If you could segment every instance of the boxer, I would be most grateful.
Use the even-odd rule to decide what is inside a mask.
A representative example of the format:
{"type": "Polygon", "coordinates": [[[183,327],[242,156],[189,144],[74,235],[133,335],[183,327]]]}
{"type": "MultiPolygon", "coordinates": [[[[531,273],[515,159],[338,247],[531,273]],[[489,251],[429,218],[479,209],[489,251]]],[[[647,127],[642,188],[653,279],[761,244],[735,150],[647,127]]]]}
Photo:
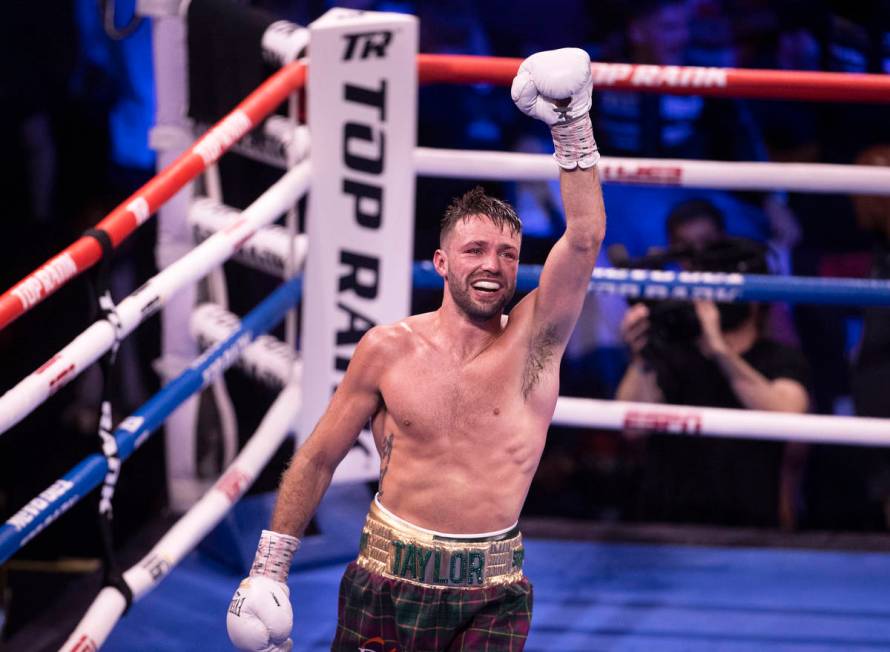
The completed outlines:
{"type": "Polygon", "coordinates": [[[521,222],[512,207],[477,188],[454,200],[441,222],[440,246],[433,255],[434,267],[446,282],[439,310],[372,328],[364,335],[330,404],[282,478],[270,529],[263,531],[250,575],[238,587],[226,617],[230,639],[239,649],[266,652],[291,650],[292,614],[286,577],[300,538],[339,464],[369,420],[381,458],[380,485],[363,529],[358,558],[347,567],[340,589],[338,624],[332,650],[522,650],[530,627],[533,588],[522,572],[524,553],[517,521],[542,452],[558,395],[559,362],[580,312],[605,231],[605,214],[596,166],[599,157],[589,118],[592,87],[589,57],[579,48],[535,53],[521,64],[510,94],[521,111],[551,126],[567,227],[548,255],[538,286],[505,315],[504,310],[515,290],[521,240],[521,222]]]}

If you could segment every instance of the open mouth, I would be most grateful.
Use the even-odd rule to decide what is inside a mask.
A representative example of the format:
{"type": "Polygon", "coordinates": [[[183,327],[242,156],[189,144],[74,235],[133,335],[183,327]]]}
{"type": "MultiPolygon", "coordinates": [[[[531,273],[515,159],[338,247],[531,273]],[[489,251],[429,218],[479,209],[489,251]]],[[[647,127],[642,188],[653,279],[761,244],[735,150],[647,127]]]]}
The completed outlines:
{"type": "Polygon", "coordinates": [[[472,288],[483,294],[493,294],[497,292],[502,288],[501,284],[495,281],[487,280],[477,280],[471,284],[472,288]]]}

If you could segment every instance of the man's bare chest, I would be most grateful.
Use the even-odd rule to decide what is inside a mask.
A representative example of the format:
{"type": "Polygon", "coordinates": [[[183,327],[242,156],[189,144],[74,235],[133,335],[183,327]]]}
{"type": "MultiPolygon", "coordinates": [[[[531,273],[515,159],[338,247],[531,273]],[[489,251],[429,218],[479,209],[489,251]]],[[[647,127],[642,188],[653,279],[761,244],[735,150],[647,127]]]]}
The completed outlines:
{"type": "Polygon", "coordinates": [[[521,410],[522,404],[519,361],[506,356],[493,355],[461,365],[442,357],[407,358],[394,365],[385,376],[381,391],[388,414],[402,428],[408,428],[417,433],[438,433],[444,428],[452,432],[477,431],[498,426],[521,410]]]}

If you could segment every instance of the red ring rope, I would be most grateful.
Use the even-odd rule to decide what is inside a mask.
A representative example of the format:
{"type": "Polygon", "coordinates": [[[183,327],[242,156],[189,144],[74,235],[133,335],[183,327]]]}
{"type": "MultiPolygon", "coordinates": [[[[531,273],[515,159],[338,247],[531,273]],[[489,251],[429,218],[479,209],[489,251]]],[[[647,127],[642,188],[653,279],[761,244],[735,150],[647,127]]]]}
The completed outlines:
{"type": "MultiPolygon", "coordinates": [[[[867,102],[890,103],[890,75],[835,73],[831,72],[787,71],[679,66],[664,66],[616,63],[592,63],[594,87],[622,90],[647,90],[683,95],[824,101],[867,102]]],[[[477,57],[478,56],[421,54],[417,56],[420,83],[443,83],[458,84],[489,83],[505,86],[510,84],[522,60],[517,58],[477,57]]]]}
{"type": "MultiPolygon", "coordinates": [[[[643,90],[707,96],[859,102],[890,102],[890,76],[883,75],[796,71],[782,71],[608,63],[592,63],[595,86],[623,90],[643,90]]],[[[267,115],[291,93],[305,84],[307,65],[295,61],[278,71],[252,93],[231,113],[176,160],[111,212],[95,227],[107,231],[116,247],[164,203],[231,146],[233,136],[240,136],[267,115]]],[[[74,277],[98,262],[102,252],[94,238],[81,238],[0,296],[0,330],[74,277]]],[[[521,59],[452,55],[419,54],[417,59],[420,83],[488,83],[509,86],[521,59]]]]}
{"type": "MultiPolygon", "coordinates": [[[[95,227],[107,231],[115,248],[166,201],[203,171],[240,137],[276,108],[291,93],[304,85],[306,77],[306,65],[300,62],[295,62],[279,70],[254,91],[231,112],[171,164],[120,204],[95,227]]],[[[102,253],[99,244],[91,237],[81,237],[0,296],[0,330],[51,294],[72,278],[97,263],[102,253]]]]}

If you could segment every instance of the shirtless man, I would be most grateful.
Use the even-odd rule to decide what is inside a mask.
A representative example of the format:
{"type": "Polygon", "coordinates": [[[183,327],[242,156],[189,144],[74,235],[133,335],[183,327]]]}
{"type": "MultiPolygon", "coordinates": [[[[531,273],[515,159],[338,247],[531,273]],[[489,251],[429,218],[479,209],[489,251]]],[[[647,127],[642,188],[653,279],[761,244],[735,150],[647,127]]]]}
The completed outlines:
{"type": "Polygon", "coordinates": [[[381,458],[380,487],[363,530],[358,559],[347,567],[340,589],[338,628],[332,650],[522,650],[530,623],[532,587],[522,574],[523,548],[516,524],[543,449],[558,394],[559,362],[581,309],[605,230],[605,214],[595,165],[599,159],[590,124],[591,78],[589,59],[584,50],[564,49],[535,54],[524,61],[512,85],[512,97],[522,111],[551,125],[567,225],[565,233],[552,248],[536,288],[506,316],[502,312],[515,290],[522,227],[512,207],[475,189],[455,201],[447,210],[433,264],[446,283],[440,309],[369,330],[358,345],[345,376],[312,434],[295,455],[282,480],[270,530],[263,530],[251,575],[241,583],[230,606],[227,623],[231,639],[240,650],[289,651],[292,616],[286,578],[293,553],[336,468],[369,420],[381,458]]]}

